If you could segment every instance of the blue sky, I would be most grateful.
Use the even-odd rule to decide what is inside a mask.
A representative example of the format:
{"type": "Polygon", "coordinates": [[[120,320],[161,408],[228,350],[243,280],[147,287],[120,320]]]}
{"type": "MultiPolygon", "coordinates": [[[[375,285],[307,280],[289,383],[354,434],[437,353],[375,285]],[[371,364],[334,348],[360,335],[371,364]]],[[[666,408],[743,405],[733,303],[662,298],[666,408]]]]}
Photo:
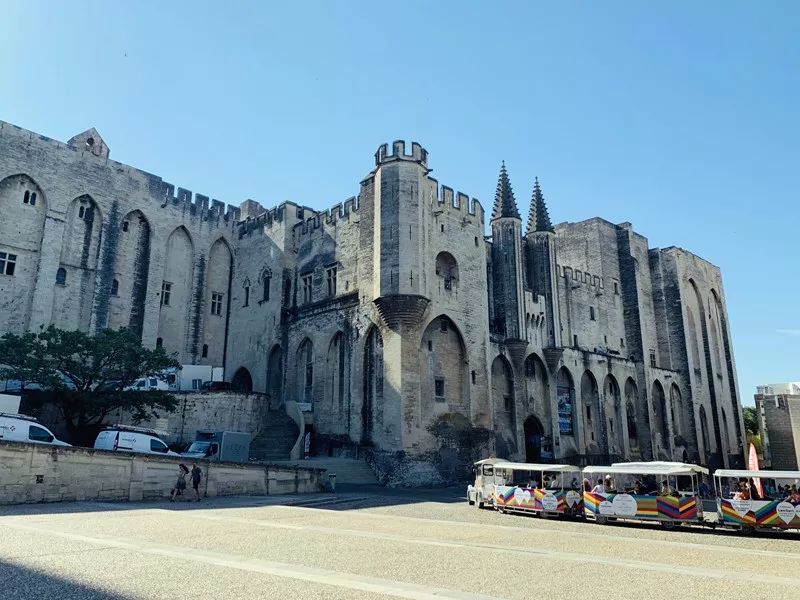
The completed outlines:
{"type": "Polygon", "coordinates": [[[191,2],[5,2],[0,30],[0,118],[63,141],[93,125],[102,133],[115,159],[149,171],[175,184],[235,204],[252,197],[268,207],[287,199],[321,209],[357,193],[359,180],[370,170],[377,145],[400,138],[422,142],[438,180],[491,205],[500,160],[505,159],[522,210],[526,210],[533,178],[539,175],[554,222],[600,216],[614,222],[628,221],[655,246],[681,245],[722,268],[742,397],[749,404],[756,384],[800,379],[800,252],[797,240],[800,211],[794,177],[800,164],[800,4],[789,2],[606,2],[540,3],[404,2],[191,2]]]}

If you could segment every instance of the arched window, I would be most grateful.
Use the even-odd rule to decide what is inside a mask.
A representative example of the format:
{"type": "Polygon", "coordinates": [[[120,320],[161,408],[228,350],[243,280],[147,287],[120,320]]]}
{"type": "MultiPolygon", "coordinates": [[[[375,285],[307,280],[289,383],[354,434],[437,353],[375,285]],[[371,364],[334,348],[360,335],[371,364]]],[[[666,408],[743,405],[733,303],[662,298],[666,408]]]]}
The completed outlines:
{"type": "Polygon", "coordinates": [[[116,278],[112,280],[111,291],[111,295],[114,296],[118,296],[119,288],[119,282],[116,278]]]}
{"type": "Polygon", "coordinates": [[[66,268],[61,267],[57,270],[56,279],[56,285],[66,285],[66,281],[67,275],[66,268]]]}
{"type": "Polygon", "coordinates": [[[162,348],[163,346],[163,338],[159,337],[158,337],[156,341],[156,347],[158,348],[162,348]]]}
{"type": "Polygon", "coordinates": [[[437,255],[435,265],[436,275],[442,278],[444,290],[451,290],[458,280],[458,268],[455,258],[448,252],[442,252],[437,255]]]}
{"type": "Polygon", "coordinates": [[[267,268],[262,271],[260,278],[262,285],[262,297],[261,301],[264,302],[269,301],[270,297],[270,291],[272,274],[270,269],[267,268]]]}
{"type": "Polygon", "coordinates": [[[202,347],[202,358],[207,358],[208,356],[208,344],[204,344],[202,347]]]}

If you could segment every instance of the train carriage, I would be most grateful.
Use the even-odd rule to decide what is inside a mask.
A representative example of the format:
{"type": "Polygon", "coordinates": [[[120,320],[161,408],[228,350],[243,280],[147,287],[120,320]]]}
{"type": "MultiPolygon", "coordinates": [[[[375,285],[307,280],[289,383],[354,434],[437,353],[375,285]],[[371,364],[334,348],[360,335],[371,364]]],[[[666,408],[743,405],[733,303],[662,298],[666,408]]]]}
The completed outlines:
{"type": "Polygon", "coordinates": [[[714,473],[714,485],[717,497],[718,523],[723,526],[748,531],[756,529],[800,529],[800,503],[797,493],[777,491],[794,485],[795,489],[800,477],[800,471],[763,471],[720,469],[714,473]],[[753,493],[759,486],[764,493],[755,498],[753,493]]]}
{"type": "Polygon", "coordinates": [[[707,469],[692,464],[660,462],[648,463],[618,463],[608,466],[592,466],[584,468],[583,474],[591,487],[583,491],[583,501],[585,516],[599,523],[606,523],[612,520],[628,520],[656,522],[669,529],[677,524],[701,523],[703,518],[702,500],[699,496],[698,475],[709,473],[707,469]]]}

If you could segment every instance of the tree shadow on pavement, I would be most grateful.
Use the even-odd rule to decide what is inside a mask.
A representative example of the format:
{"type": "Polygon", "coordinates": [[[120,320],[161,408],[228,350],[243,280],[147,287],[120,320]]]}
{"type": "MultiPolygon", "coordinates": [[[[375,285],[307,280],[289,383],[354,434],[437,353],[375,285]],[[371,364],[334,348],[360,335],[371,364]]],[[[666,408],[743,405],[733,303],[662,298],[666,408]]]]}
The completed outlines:
{"type": "Polygon", "coordinates": [[[0,560],[0,598],[11,600],[40,600],[49,598],[63,600],[131,600],[131,598],[120,594],[95,588],[88,585],[26,567],[0,560]]]}

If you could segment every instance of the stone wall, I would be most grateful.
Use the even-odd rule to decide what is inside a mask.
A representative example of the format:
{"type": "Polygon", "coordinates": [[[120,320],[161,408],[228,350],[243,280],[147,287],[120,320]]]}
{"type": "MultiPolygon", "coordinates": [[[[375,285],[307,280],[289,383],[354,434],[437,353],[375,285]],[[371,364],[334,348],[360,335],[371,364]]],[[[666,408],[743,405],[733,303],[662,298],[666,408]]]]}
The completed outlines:
{"type": "MultiPolygon", "coordinates": [[[[268,398],[262,394],[248,394],[233,392],[177,393],[178,406],[174,413],[162,413],[161,418],[135,424],[141,427],[149,427],[165,433],[164,440],[169,444],[176,445],[187,444],[194,440],[197,429],[249,432],[255,438],[268,424],[268,398]]],[[[31,414],[48,427],[61,439],[68,441],[60,412],[53,406],[46,406],[38,410],[31,410],[23,399],[20,410],[24,414],[31,414]]],[[[135,425],[128,414],[121,412],[108,415],[106,424],[135,425]]]]}
{"type": "MultiPolygon", "coordinates": [[[[0,504],[8,504],[77,501],[130,501],[155,500],[167,497],[176,479],[177,465],[186,460],[179,457],[172,458],[138,454],[126,454],[78,448],[67,448],[0,441],[0,504]]],[[[246,465],[201,462],[205,477],[201,485],[201,493],[206,497],[233,495],[269,495],[318,492],[322,490],[321,476],[324,470],[282,465],[246,465]]]]}

